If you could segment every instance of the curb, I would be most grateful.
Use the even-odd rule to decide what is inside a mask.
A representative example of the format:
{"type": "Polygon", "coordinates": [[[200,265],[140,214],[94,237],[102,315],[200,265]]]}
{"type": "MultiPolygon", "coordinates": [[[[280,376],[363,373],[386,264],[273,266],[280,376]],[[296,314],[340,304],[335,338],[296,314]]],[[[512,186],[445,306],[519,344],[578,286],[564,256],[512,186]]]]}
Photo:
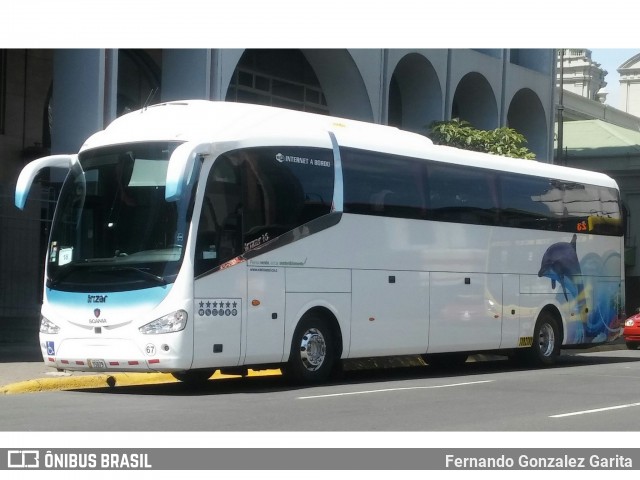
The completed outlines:
{"type": "MultiPolygon", "coordinates": [[[[0,393],[5,395],[78,389],[99,388],[112,388],[120,386],[150,385],[154,384],[181,383],[170,374],[164,373],[118,373],[114,374],[98,374],[80,375],[62,379],[58,378],[39,378],[0,386],[0,393]]],[[[281,375],[280,370],[276,369],[271,370],[249,371],[247,376],[262,376],[281,375]]],[[[241,375],[220,374],[218,370],[210,379],[214,380],[226,378],[241,378],[241,375]]]]}

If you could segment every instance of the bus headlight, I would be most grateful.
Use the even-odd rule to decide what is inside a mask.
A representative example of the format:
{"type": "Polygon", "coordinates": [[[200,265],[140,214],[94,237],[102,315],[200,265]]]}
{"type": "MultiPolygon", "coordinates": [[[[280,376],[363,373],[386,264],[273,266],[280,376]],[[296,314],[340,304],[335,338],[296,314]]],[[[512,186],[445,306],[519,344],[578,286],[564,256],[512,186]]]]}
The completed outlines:
{"type": "Polygon", "coordinates": [[[178,310],[153,321],[140,327],[139,331],[144,334],[160,334],[176,332],[183,330],[185,328],[188,316],[187,312],[183,310],[178,310]]]}
{"type": "Polygon", "coordinates": [[[40,327],[39,329],[40,333],[51,334],[55,334],[59,333],[60,327],[55,324],[42,315],[41,318],[41,322],[40,327]]]}

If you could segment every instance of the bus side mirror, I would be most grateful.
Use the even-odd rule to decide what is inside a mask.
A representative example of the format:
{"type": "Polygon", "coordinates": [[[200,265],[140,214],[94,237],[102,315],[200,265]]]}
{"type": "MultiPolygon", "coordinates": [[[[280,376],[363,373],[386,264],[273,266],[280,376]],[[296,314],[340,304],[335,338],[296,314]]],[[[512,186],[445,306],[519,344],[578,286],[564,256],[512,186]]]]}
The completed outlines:
{"type": "Polygon", "coordinates": [[[186,187],[194,181],[193,177],[196,158],[200,155],[205,155],[209,153],[210,147],[210,143],[188,142],[177,147],[172,154],[169,161],[167,172],[165,190],[165,201],[177,201],[182,195],[186,187]]]}
{"type": "Polygon", "coordinates": [[[41,170],[45,168],[54,167],[70,169],[73,164],[77,161],[77,155],[54,155],[45,157],[32,161],[23,168],[20,174],[16,185],[15,198],[15,205],[18,209],[23,210],[34,179],[41,170]]]}

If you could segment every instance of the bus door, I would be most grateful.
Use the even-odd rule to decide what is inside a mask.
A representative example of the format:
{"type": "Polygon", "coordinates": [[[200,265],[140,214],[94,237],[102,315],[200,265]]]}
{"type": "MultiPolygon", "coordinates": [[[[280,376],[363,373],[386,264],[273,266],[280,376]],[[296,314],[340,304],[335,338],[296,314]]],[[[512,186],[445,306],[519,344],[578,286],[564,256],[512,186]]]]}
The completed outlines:
{"type": "Polygon", "coordinates": [[[245,364],[278,362],[282,361],[284,351],[285,289],[285,268],[262,265],[258,263],[248,265],[248,306],[246,335],[245,364]]]}
{"type": "Polygon", "coordinates": [[[246,264],[240,264],[231,268],[219,271],[195,280],[194,291],[194,358],[192,368],[223,367],[237,366],[240,360],[241,344],[242,320],[245,311],[243,303],[246,296],[246,264]]]}
{"type": "Polygon", "coordinates": [[[242,239],[242,193],[238,169],[227,159],[222,157],[217,159],[207,176],[199,217],[195,244],[194,265],[194,359],[193,368],[203,368],[215,366],[237,366],[240,360],[243,320],[246,316],[247,272],[246,262],[236,261],[243,252],[242,239]]]}

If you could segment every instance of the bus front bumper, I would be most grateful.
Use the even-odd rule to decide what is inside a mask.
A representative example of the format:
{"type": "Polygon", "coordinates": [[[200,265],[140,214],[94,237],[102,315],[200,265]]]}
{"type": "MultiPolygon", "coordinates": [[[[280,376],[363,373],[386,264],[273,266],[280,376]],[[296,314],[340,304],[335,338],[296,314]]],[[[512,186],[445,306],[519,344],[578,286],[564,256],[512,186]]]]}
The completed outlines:
{"type": "Polygon", "coordinates": [[[57,344],[53,339],[41,337],[41,348],[44,361],[47,366],[63,370],[99,372],[168,372],[186,370],[192,365],[190,356],[181,355],[170,345],[166,343],[159,345],[151,343],[141,346],[131,340],[123,339],[103,339],[98,342],[93,339],[66,339],[57,344]]]}

